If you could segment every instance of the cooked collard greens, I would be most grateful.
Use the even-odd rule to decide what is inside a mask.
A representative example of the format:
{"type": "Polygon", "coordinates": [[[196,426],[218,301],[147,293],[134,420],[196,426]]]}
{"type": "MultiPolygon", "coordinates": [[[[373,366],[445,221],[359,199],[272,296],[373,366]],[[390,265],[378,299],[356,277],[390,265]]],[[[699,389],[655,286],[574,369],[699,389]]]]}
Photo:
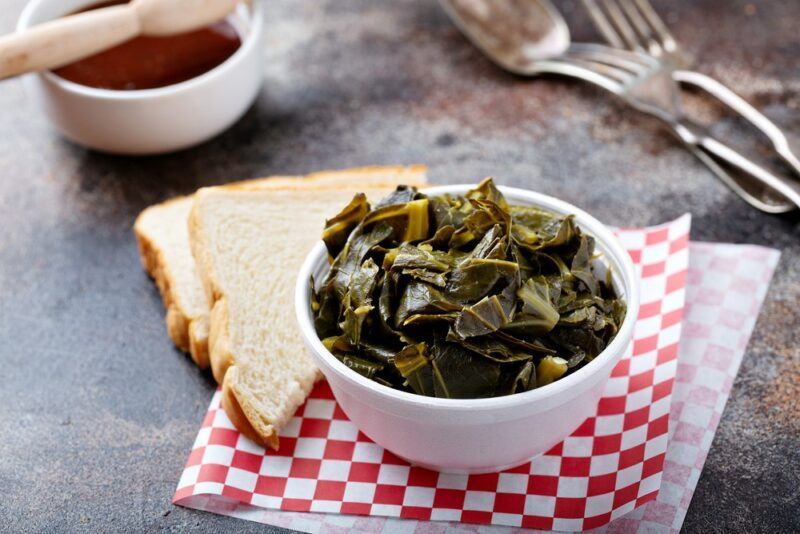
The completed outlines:
{"type": "Polygon", "coordinates": [[[423,395],[447,398],[476,398],[508,395],[548,385],[592,361],[613,339],[625,315],[625,303],[616,295],[608,273],[599,277],[593,266],[594,238],[582,233],[571,215],[565,217],[530,206],[509,205],[490,178],[464,196],[428,196],[403,185],[372,208],[363,194],[357,195],[338,215],[326,222],[323,238],[331,259],[331,269],[324,281],[311,292],[315,327],[325,346],[350,369],[386,386],[423,395]]]}

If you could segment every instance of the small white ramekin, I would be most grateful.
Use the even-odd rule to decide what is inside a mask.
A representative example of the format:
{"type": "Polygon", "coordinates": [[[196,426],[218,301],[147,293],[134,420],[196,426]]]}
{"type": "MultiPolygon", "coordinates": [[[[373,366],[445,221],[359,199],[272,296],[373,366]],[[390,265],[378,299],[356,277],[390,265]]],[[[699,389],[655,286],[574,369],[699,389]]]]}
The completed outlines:
{"type": "MultiPolygon", "coordinates": [[[[325,349],[314,329],[310,301],[309,276],[321,281],[329,269],[325,245],[320,241],[307,257],[300,271],[295,294],[296,314],[302,336],[343,410],[356,426],[375,442],[413,464],[443,472],[466,473],[494,472],[519,465],[548,450],[569,435],[588,417],[594,414],[601,394],[613,368],[626,351],[630,349],[634,325],[639,309],[639,292],[631,259],[611,231],[593,217],[572,205],[548,196],[520,189],[500,187],[510,203],[538,206],[560,214],[573,214],[582,230],[596,238],[596,247],[605,266],[611,266],[615,286],[627,303],[627,314],[616,337],[600,355],[578,371],[544,387],[513,395],[486,399],[437,399],[395,390],[368,379],[348,368],[325,349]]],[[[423,191],[430,195],[463,194],[474,185],[432,187],[423,191]]]]}
{"type": "MultiPolygon", "coordinates": [[[[229,19],[237,28],[242,39],[241,47],[221,65],[193,79],[161,88],[132,91],[97,89],[70,82],[50,72],[25,76],[26,89],[41,106],[56,129],[66,138],[93,149],[117,154],[144,155],[170,152],[190,147],[212,138],[232,125],[250,106],[258,94],[263,78],[263,13],[260,2],[256,0],[251,9],[241,4],[229,19]]],[[[59,17],[96,3],[96,0],[31,0],[24,9],[17,24],[18,31],[59,17]]]]}

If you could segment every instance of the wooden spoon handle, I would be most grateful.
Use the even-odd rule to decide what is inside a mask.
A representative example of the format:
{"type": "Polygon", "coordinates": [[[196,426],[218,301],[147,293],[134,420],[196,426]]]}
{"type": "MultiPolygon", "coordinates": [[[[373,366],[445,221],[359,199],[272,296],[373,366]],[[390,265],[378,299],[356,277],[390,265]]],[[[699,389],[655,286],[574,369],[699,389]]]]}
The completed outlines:
{"type": "Polygon", "coordinates": [[[23,31],[0,37],[0,80],[30,72],[56,68],[70,63],[109,48],[137,36],[140,32],[140,24],[137,12],[128,5],[119,5],[78,14],[54,20],[23,31]]]}

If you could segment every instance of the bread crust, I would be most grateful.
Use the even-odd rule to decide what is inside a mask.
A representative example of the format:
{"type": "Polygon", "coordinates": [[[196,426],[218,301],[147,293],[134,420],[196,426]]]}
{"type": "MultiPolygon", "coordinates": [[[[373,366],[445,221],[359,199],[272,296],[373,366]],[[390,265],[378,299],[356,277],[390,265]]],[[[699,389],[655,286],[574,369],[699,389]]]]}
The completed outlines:
{"type": "Polygon", "coordinates": [[[210,364],[208,347],[209,339],[209,318],[207,314],[194,319],[189,325],[189,353],[193,359],[201,369],[206,369],[210,364]]]}
{"type": "Polygon", "coordinates": [[[212,306],[212,310],[209,319],[210,324],[209,337],[209,357],[214,378],[220,384],[222,384],[228,369],[233,363],[233,355],[231,351],[231,346],[228,323],[227,305],[224,298],[220,298],[212,306]]]}
{"type": "Polygon", "coordinates": [[[222,384],[222,406],[226,414],[237,429],[240,432],[253,441],[257,443],[265,444],[274,450],[278,450],[279,444],[278,433],[271,430],[264,432],[257,432],[246,415],[234,391],[233,383],[238,376],[238,368],[234,366],[226,373],[225,378],[222,384]]]}

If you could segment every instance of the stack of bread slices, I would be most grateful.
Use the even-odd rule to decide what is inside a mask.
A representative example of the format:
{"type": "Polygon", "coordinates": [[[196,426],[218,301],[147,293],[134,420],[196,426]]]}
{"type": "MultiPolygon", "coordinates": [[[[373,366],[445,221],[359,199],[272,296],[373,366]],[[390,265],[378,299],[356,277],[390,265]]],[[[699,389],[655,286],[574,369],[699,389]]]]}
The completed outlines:
{"type": "Polygon", "coordinates": [[[401,184],[421,187],[427,183],[423,166],[405,167],[373,167],[317,173],[306,176],[279,176],[202,189],[191,196],[178,198],[147,208],[138,217],[134,227],[144,268],[156,282],[164,301],[168,334],[179,349],[189,353],[199,368],[211,367],[214,378],[222,385],[223,408],[239,431],[260,444],[277,450],[280,430],[306,398],[320,374],[303,344],[295,320],[293,293],[299,269],[307,253],[319,240],[327,218],[332,217],[361,191],[374,203],[401,184]]]}

